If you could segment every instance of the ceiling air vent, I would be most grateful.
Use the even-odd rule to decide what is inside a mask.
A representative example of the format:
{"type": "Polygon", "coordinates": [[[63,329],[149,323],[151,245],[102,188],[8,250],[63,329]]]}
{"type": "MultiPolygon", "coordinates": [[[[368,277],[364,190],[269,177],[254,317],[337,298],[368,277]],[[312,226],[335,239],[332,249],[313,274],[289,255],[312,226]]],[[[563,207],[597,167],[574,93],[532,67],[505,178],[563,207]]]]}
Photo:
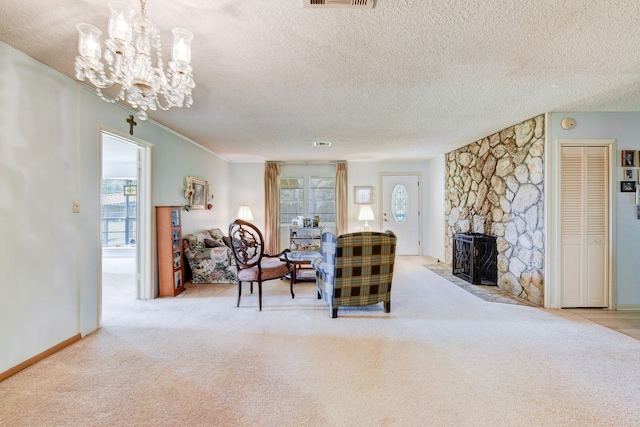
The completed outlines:
{"type": "Polygon", "coordinates": [[[308,8],[349,8],[372,9],[374,6],[375,0],[303,0],[303,7],[308,8]]]}
{"type": "Polygon", "coordinates": [[[313,141],[312,144],[317,147],[329,147],[333,144],[329,141],[313,141]]]}

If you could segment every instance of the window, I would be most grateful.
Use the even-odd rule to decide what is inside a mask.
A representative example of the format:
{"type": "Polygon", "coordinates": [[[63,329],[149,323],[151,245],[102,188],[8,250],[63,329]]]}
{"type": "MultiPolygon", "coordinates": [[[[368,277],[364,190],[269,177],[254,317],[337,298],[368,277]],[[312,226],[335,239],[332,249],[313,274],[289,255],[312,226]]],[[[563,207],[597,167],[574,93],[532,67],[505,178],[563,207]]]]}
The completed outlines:
{"type": "Polygon", "coordinates": [[[406,222],[408,213],[408,192],[406,188],[403,184],[397,184],[394,188],[392,192],[391,200],[392,200],[391,206],[394,219],[398,224],[403,224],[406,222]]]}
{"type": "Polygon", "coordinates": [[[310,176],[306,177],[280,177],[280,223],[283,225],[289,225],[292,219],[298,216],[306,216],[304,217],[319,215],[323,224],[331,223],[335,223],[336,219],[335,206],[335,177],[323,177],[310,176]]]}
{"type": "Polygon", "coordinates": [[[293,218],[298,216],[303,215],[304,199],[304,179],[300,177],[298,178],[280,178],[279,202],[280,214],[280,224],[290,224],[293,218]]]}
{"type": "Polygon", "coordinates": [[[335,177],[309,177],[309,216],[314,216],[319,215],[323,223],[336,223],[335,194],[335,177]]]}
{"type": "Polygon", "coordinates": [[[137,209],[136,205],[137,197],[128,195],[123,189],[127,186],[136,185],[136,180],[114,179],[104,179],[102,182],[102,219],[101,223],[102,241],[102,245],[106,247],[121,246],[134,246],[137,239],[137,209]]]}

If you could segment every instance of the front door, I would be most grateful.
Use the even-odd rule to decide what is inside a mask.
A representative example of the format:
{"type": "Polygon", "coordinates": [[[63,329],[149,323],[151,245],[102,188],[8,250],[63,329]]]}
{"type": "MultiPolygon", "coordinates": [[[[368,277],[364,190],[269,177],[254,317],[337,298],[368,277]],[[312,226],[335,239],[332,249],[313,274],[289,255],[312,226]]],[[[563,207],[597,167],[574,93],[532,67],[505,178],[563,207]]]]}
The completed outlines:
{"type": "Polygon", "coordinates": [[[421,229],[420,225],[419,176],[415,175],[382,175],[382,205],[383,231],[390,230],[397,235],[396,255],[420,255],[420,242],[421,229]]]}

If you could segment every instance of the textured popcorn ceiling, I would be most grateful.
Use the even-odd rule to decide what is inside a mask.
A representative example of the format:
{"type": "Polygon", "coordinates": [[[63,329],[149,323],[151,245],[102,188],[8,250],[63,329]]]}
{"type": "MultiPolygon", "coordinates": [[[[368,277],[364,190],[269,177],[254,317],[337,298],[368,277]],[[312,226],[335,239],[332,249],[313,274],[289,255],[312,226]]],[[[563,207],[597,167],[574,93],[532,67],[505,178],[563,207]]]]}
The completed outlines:
{"type": "MultiPolygon", "coordinates": [[[[454,149],[539,114],[551,111],[640,111],[640,2],[636,0],[501,0],[378,0],[374,9],[303,9],[301,0],[147,0],[146,11],[168,39],[171,27],[182,26],[194,32],[192,62],[196,84],[193,107],[149,114],[153,119],[234,161],[289,160],[357,160],[426,158],[454,149]],[[314,139],[334,142],[331,148],[312,147],[314,139]]],[[[107,0],[2,0],[0,15],[0,40],[73,78],[73,63],[77,48],[76,22],[90,22],[106,32],[108,16],[107,0]]],[[[170,40],[164,43],[165,59],[170,55],[170,40]]],[[[123,0],[138,10],[138,2],[123,0]]]]}

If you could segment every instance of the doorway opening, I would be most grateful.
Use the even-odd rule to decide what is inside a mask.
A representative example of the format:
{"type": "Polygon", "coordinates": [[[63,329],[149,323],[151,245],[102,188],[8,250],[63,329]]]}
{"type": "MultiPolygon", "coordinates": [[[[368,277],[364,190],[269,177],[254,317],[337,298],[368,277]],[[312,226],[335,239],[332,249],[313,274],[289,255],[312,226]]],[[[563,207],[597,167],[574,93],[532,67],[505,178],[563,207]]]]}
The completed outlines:
{"type": "Polygon", "coordinates": [[[151,269],[149,251],[151,246],[150,235],[150,195],[149,176],[150,146],[112,132],[102,131],[100,140],[101,144],[101,199],[100,238],[102,251],[101,300],[99,310],[102,323],[117,319],[119,310],[125,309],[136,300],[154,298],[154,293],[150,286],[151,278],[149,273],[151,269]]]}

